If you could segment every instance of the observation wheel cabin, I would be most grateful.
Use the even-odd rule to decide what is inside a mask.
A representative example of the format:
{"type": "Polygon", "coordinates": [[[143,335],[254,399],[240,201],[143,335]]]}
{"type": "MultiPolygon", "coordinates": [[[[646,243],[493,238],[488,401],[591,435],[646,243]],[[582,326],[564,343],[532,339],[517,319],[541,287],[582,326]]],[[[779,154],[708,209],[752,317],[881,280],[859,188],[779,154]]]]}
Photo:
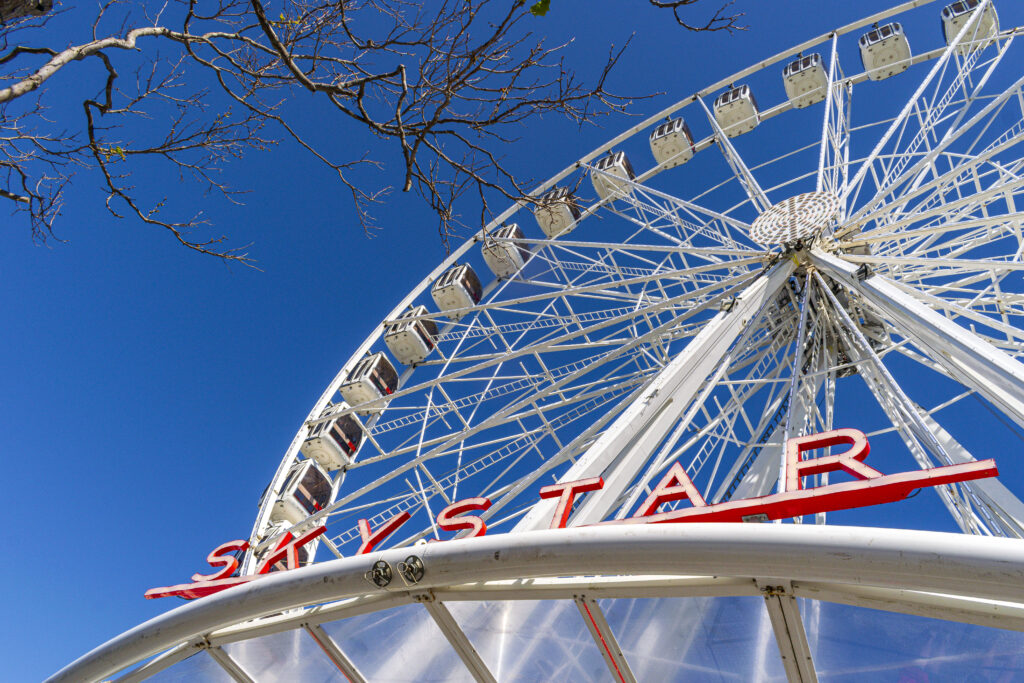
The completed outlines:
{"type": "Polygon", "coordinates": [[[344,401],[324,409],[321,419],[311,426],[308,434],[301,447],[302,454],[315,461],[327,471],[331,472],[345,469],[352,462],[362,443],[364,435],[362,424],[354,414],[341,412],[349,407],[344,401]]]}
{"type": "MultiPolygon", "coordinates": [[[[958,47],[957,51],[962,55],[977,49],[987,47],[999,32],[998,16],[993,3],[989,2],[983,11],[982,15],[968,31],[964,44],[958,47]]],[[[961,29],[970,21],[981,4],[981,0],[959,0],[943,8],[941,15],[943,34],[947,45],[951,45],[961,29]]]]}
{"type": "Polygon", "coordinates": [[[760,112],[756,101],[749,86],[744,84],[727,90],[717,97],[714,103],[714,115],[718,125],[728,137],[736,137],[753,130],[760,123],[760,112]]]}
{"type": "MultiPolygon", "coordinates": [[[[394,367],[383,352],[378,353],[367,356],[358,362],[351,372],[346,380],[339,388],[339,392],[349,404],[355,406],[384,398],[394,393],[398,386],[398,375],[394,367]]],[[[363,411],[356,409],[362,414],[366,414],[372,411],[363,411]]],[[[383,407],[373,410],[378,413],[383,407]]]]}
{"type": "Polygon", "coordinates": [[[569,189],[555,186],[542,196],[534,214],[539,225],[547,237],[552,238],[568,233],[573,229],[581,216],[581,212],[575,198],[569,189]]]}
{"type": "Polygon", "coordinates": [[[304,460],[293,465],[280,495],[273,505],[271,521],[280,524],[299,524],[308,517],[330,504],[333,492],[332,482],[329,476],[315,460],[304,460]]]}
{"type": "Polygon", "coordinates": [[[656,127],[649,137],[649,142],[652,154],[658,163],[667,169],[675,167],[685,163],[691,159],[695,153],[694,137],[686,121],[682,118],[676,118],[668,121],[656,127]]]}
{"type": "Polygon", "coordinates": [[[591,174],[591,179],[596,192],[601,199],[605,200],[626,194],[630,191],[630,182],[634,180],[636,176],[631,163],[623,151],[611,153],[595,162],[591,174]]]}
{"type": "Polygon", "coordinates": [[[903,72],[909,67],[912,55],[908,40],[900,23],[892,22],[876,28],[862,35],[858,41],[862,63],[870,80],[882,80],[903,72]]]}
{"type": "Polygon", "coordinates": [[[387,326],[384,335],[385,344],[399,362],[410,366],[423,361],[433,350],[435,346],[434,339],[437,334],[437,326],[435,322],[425,316],[429,315],[427,308],[421,305],[412,308],[401,315],[398,320],[387,326]]]}
{"type": "Polygon", "coordinates": [[[804,108],[825,100],[828,81],[828,76],[820,54],[816,53],[806,56],[799,56],[793,61],[786,65],[783,70],[783,81],[787,96],[793,107],[798,108],[804,108]]]}
{"type": "Polygon", "coordinates": [[[517,224],[509,224],[501,227],[485,238],[481,248],[482,258],[497,278],[510,278],[521,269],[530,258],[531,252],[524,246],[514,241],[524,239],[524,234],[517,224]]]}
{"type": "Polygon", "coordinates": [[[431,288],[431,295],[440,310],[446,313],[448,318],[452,320],[457,320],[466,315],[471,307],[480,301],[482,294],[482,287],[479,279],[474,270],[467,264],[459,264],[454,266],[441,275],[431,288]]]}

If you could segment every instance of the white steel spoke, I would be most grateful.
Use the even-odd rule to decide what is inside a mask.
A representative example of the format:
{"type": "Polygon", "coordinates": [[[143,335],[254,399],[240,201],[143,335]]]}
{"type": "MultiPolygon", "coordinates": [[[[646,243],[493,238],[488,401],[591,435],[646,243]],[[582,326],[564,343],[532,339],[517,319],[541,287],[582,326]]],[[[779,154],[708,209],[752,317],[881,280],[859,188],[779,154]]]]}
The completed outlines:
{"type": "Polygon", "coordinates": [[[717,121],[702,99],[697,98],[714,132],[715,140],[718,146],[737,179],[747,194],[750,202],[758,212],[763,212],[770,208],[771,203],[745,163],[719,125],[717,121]]]}
{"type": "Polygon", "coordinates": [[[835,34],[831,43],[826,94],[816,185],[816,192],[826,191],[843,196],[848,179],[849,152],[852,82],[842,79],[838,56],[838,34],[835,34]]]}
{"type": "Polygon", "coordinates": [[[859,281],[854,267],[821,251],[814,251],[811,258],[819,268],[863,296],[886,317],[897,323],[905,333],[909,330],[917,346],[956,377],[1000,407],[1019,424],[1024,425],[1024,365],[905,294],[902,290],[878,275],[859,281]]]}
{"type": "MultiPolygon", "coordinates": [[[[910,114],[921,101],[922,97],[933,81],[944,72],[947,64],[980,15],[980,11],[973,15],[973,19],[965,24],[931,69],[864,162],[863,161],[842,198],[845,205],[852,191],[856,191],[864,180],[867,172],[874,169],[874,163],[889,141],[903,129],[910,114]]],[[[911,143],[908,155],[912,153],[924,138],[925,128],[911,143]]],[[[990,0],[983,0],[983,5],[987,5],[990,0]]]]}
{"type": "MultiPolygon", "coordinates": [[[[670,403],[686,406],[700,385],[730,347],[733,341],[767,301],[771,300],[785,283],[792,270],[792,263],[785,261],[774,267],[767,276],[760,278],[738,298],[730,312],[720,312],[653,381],[645,398],[631,406],[608,428],[591,449],[566,472],[560,481],[571,481],[596,476],[615,464],[615,478],[608,481],[605,488],[591,495],[573,520],[576,525],[600,520],[651,455],[651,449],[665,437],[675,420],[675,413],[666,409],[670,403]]],[[[542,500],[517,526],[519,530],[544,528],[553,513],[555,502],[542,500]]]]}

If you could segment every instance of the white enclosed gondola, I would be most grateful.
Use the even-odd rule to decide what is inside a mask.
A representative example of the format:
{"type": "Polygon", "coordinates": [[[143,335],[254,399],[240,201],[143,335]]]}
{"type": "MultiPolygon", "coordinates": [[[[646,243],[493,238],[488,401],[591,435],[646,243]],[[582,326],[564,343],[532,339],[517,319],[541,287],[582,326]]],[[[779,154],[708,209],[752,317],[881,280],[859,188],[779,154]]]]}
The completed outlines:
{"type": "Polygon", "coordinates": [[[689,127],[683,118],[670,120],[656,127],[650,136],[649,140],[652,153],[658,163],[666,168],[671,168],[684,163],[691,159],[695,152],[694,139],[689,127]]]}
{"type": "MultiPolygon", "coordinates": [[[[998,16],[993,3],[989,2],[983,11],[982,15],[968,31],[963,43],[958,49],[959,54],[966,54],[976,48],[988,46],[999,32],[998,16]]],[[[941,15],[943,32],[947,46],[951,44],[965,24],[972,19],[982,0],[959,0],[943,8],[941,15]]]]}
{"type": "Polygon", "coordinates": [[[859,42],[860,54],[865,71],[871,80],[882,80],[902,72],[909,68],[912,53],[901,24],[895,22],[874,28],[861,36],[859,42]]]}
{"type": "Polygon", "coordinates": [[[509,224],[496,229],[493,234],[486,238],[481,249],[484,260],[497,278],[510,277],[519,271],[530,257],[531,253],[526,247],[511,241],[524,239],[524,234],[517,224],[509,224]]]}
{"type": "Polygon", "coordinates": [[[828,83],[828,76],[820,54],[815,53],[807,56],[799,56],[793,61],[786,65],[783,71],[783,80],[788,99],[794,108],[803,108],[825,100],[828,83]]]}
{"type": "Polygon", "coordinates": [[[327,407],[321,415],[321,419],[335,416],[331,419],[318,422],[311,427],[301,447],[303,455],[316,461],[329,472],[344,469],[352,462],[362,443],[364,434],[360,420],[352,413],[338,414],[349,407],[344,401],[327,407]]]}
{"type": "Polygon", "coordinates": [[[571,231],[580,217],[581,213],[572,194],[567,188],[559,187],[554,187],[541,197],[540,205],[535,209],[534,213],[539,225],[546,235],[552,238],[571,231]]]}
{"type": "MultiPolygon", "coordinates": [[[[398,385],[398,375],[394,367],[383,352],[378,353],[367,356],[359,361],[339,388],[339,392],[350,405],[357,406],[364,403],[377,400],[394,393],[398,385]]],[[[379,412],[383,406],[377,406],[374,410],[358,411],[364,414],[371,412],[379,412]]]]}
{"type": "Polygon", "coordinates": [[[323,509],[330,504],[333,486],[330,477],[314,460],[304,460],[293,465],[285,482],[280,496],[274,503],[271,513],[271,521],[279,523],[298,524],[311,515],[323,509]]]}
{"type": "Polygon", "coordinates": [[[468,309],[480,301],[482,294],[482,287],[478,277],[470,266],[465,264],[457,264],[443,273],[433,285],[431,289],[431,296],[441,311],[446,312],[448,319],[457,320],[469,313],[468,309]]]}
{"type": "Polygon", "coordinates": [[[406,365],[413,365],[422,361],[433,351],[435,345],[434,338],[437,334],[437,326],[433,320],[420,317],[428,314],[427,308],[421,305],[411,309],[402,314],[395,322],[387,326],[384,336],[385,343],[397,360],[406,365]]]}
{"type": "Polygon", "coordinates": [[[595,190],[602,200],[624,195],[629,191],[631,181],[636,178],[631,164],[625,153],[621,152],[611,153],[595,162],[591,174],[591,179],[595,190]]]}
{"type": "Polygon", "coordinates": [[[757,103],[748,85],[742,85],[730,89],[721,94],[714,102],[714,115],[716,121],[727,137],[735,137],[752,130],[760,123],[760,114],[757,103]]]}

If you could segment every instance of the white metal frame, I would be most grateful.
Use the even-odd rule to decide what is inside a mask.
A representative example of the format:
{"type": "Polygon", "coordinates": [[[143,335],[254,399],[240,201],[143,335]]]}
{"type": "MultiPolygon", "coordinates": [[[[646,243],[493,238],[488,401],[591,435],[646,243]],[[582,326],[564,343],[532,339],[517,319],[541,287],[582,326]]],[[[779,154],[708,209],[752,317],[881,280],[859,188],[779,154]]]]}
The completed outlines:
{"type": "MultiPolygon", "coordinates": [[[[297,628],[314,628],[320,623],[418,601],[437,612],[447,601],[629,597],[764,595],[782,651],[796,653],[789,680],[814,680],[800,618],[792,597],[805,597],[1024,631],[1024,544],[1015,540],[933,532],[808,525],[734,524],[671,524],[644,526],[575,528],[498,535],[429,545],[418,549],[426,570],[421,583],[410,587],[398,582],[377,590],[362,577],[371,563],[382,560],[394,565],[408,555],[406,548],[328,562],[260,579],[178,608],[145,623],[95,649],[50,678],[49,682],[101,680],[166,649],[175,657],[195,651],[193,642],[212,652],[223,644],[297,628]],[[561,578],[575,576],[585,566],[587,577],[561,578]]],[[[445,618],[449,639],[464,640],[456,622],[445,618]]],[[[485,672],[473,671],[478,680],[487,680],[485,672]]]]}

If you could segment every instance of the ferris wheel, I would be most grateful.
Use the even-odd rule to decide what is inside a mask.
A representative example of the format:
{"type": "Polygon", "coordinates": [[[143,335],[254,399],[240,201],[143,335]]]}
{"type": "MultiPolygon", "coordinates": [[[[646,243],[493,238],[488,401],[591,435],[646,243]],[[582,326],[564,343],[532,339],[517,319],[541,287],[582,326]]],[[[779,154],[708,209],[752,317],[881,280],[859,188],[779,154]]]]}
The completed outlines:
{"type": "MultiPolygon", "coordinates": [[[[936,10],[918,0],[844,26],[720,80],[613,138],[536,188],[535,200],[510,207],[426,276],[357,348],[309,411],[262,497],[241,573],[265,572],[282,538],[317,532],[299,551],[298,565],[395,549],[415,547],[481,532],[444,530],[438,514],[469,498],[489,535],[627,521],[647,505],[652,490],[681,467],[691,491],[656,506],[662,512],[680,512],[696,501],[713,505],[768,496],[785,488],[785,445],[792,439],[852,426],[865,432],[872,445],[871,466],[887,473],[971,464],[991,454],[971,453],[970,443],[1012,439],[1024,425],[1024,217],[1024,86],[1017,29],[1002,28],[991,0],[959,0],[941,10],[941,34],[913,35],[904,15],[936,10]],[[543,489],[600,479],[563,510],[543,489]]],[[[1013,484],[986,478],[934,486],[913,524],[971,535],[1024,538],[1024,507],[1013,484]]],[[[424,603],[475,680],[495,680],[442,603],[424,603]]],[[[615,643],[607,621],[594,601],[572,592],[596,642],[615,643]]],[[[813,666],[797,662],[808,642],[782,647],[788,680],[813,680],[813,666]]],[[[350,679],[358,679],[350,662],[309,619],[301,623],[350,679]]],[[[601,654],[616,680],[635,680],[617,644],[601,654]]],[[[857,518],[831,511],[792,517],[804,527],[857,518]]],[[[771,617],[777,636],[795,623],[783,599],[771,617]]],[[[408,564],[398,570],[414,584],[424,568],[408,564]]],[[[828,486],[830,472],[811,473],[809,486],[828,486]]],[[[366,572],[366,580],[385,587],[392,577],[366,572]]],[[[571,574],[554,563],[546,575],[571,574]]]]}
{"type": "MultiPolygon", "coordinates": [[[[359,519],[375,530],[400,516],[405,520],[380,547],[451,538],[435,523],[437,512],[463,497],[486,497],[492,505],[479,514],[493,533],[547,528],[555,503],[537,499],[540,487],[600,476],[605,486],[575,506],[570,527],[628,517],[677,461],[708,503],[767,495],[778,488],[782,446],[790,438],[861,424],[921,468],[972,461],[975,457],[943,427],[941,411],[969,399],[1024,427],[1023,243],[1020,210],[1024,110],[1010,52],[1017,31],[1002,31],[992,3],[957,2],[942,11],[942,42],[915,54],[895,9],[836,30],[714,84],[614,138],[538,188],[536,203],[511,207],[431,272],[357,349],[313,407],[261,501],[248,569],[282,532],[326,525],[324,557],[353,555],[362,547],[359,519]],[[861,92],[874,119],[857,119],[861,92]]],[[[939,487],[940,499],[956,526],[965,533],[1022,537],[1024,506],[1002,483],[986,480],[939,487]]]]}

